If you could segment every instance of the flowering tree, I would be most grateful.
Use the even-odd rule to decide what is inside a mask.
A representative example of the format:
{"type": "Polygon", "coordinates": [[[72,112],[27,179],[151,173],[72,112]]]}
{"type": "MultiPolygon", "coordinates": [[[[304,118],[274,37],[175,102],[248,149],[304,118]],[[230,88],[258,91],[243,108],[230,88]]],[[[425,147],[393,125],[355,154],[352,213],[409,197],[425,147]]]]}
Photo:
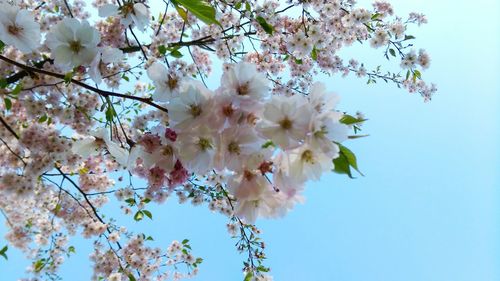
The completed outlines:
{"type": "MultiPolygon", "coordinates": [[[[76,250],[69,242],[71,236],[80,235],[93,240],[93,280],[156,280],[188,278],[195,275],[202,260],[193,255],[188,240],[155,246],[149,234],[121,226],[118,221],[102,213],[102,206],[117,199],[131,220],[153,219],[147,206],[163,203],[170,195],[194,205],[206,204],[210,210],[228,217],[227,231],[237,240],[237,250],[244,253],[244,280],[271,280],[258,230],[254,225],[258,217],[281,217],[303,200],[302,191],[307,180],[319,180],[323,173],[332,171],[352,177],[353,170],[358,170],[355,156],[342,142],[360,137],[360,126],[365,120],[361,114],[348,114],[337,109],[338,96],[314,79],[320,72],[329,75],[356,75],[371,84],[383,80],[429,100],[436,89],[422,80],[421,71],[429,66],[430,59],[424,50],[413,50],[413,36],[406,33],[408,25],[426,23],[425,15],[412,13],[406,18],[395,16],[391,5],[379,0],[370,8],[358,8],[353,0],[268,1],[204,0],[94,0],[12,1],[0,0],[0,152],[0,208],[9,231],[6,237],[10,246],[22,249],[32,261],[31,275],[56,279],[59,266],[76,250]],[[378,48],[384,57],[402,68],[396,72],[384,71],[379,67],[371,70],[355,59],[345,60],[336,54],[354,43],[378,48]],[[214,67],[223,69],[218,87],[208,87],[205,81],[214,67]]],[[[8,253],[6,245],[0,252],[5,259],[8,253]]]]}

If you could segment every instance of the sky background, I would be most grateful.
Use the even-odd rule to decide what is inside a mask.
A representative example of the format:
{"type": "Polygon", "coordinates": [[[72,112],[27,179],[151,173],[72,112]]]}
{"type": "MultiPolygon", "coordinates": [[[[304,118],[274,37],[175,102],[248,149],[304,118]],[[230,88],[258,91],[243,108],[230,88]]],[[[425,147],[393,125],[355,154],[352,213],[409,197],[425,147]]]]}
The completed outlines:
{"type": "MultiPolygon", "coordinates": [[[[439,90],[432,102],[426,103],[417,95],[413,95],[385,83],[365,85],[366,80],[318,77],[332,90],[342,95],[340,109],[349,112],[362,111],[369,120],[362,129],[371,137],[345,143],[358,155],[359,167],[366,176],[352,179],[336,174],[327,174],[318,182],[310,182],[306,191],[306,204],[298,206],[282,220],[260,220],[256,223],[264,232],[262,236],[267,244],[267,265],[271,267],[275,280],[356,281],[423,281],[493,281],[500,280],[500,149],[499,83],[500,75],[500,25],[498,20],[499,4],[497,0],[456,1],[448,0],[435,1],[425,0],[413,1],[393,0],[396,14],[404,15],[411,11],[424,12],[430,23],[415,31],[417,47],[424,47],[432,56],[431,68],[423,73],[423,77],[438,84],[439,90]]],[[[171,240],[189,238],[195,254],[204,258],[198,280],[241,280],[242,255],[237,253],[225,227],[227,220],[222,216],[210,213],[206,207],[179,206],[172,197],[166,204],[153,209],[154,221],[145,220],[130,226],[143,229],[166,247],[171,240]]],[[[60,272],[64,280],[89,280],[91,268],[87,257],[91,247],[90,241],[79,238],[72,240],[78,254],[68,260],[60,272]]],[[[17,280],[29,264],[17,250],[8,249],[9,261],[0,260],[0,280],[17,280]]],[[[355,48],[345,53],[347,57],[354,56],[372,67],[386,64],[379,51],[372,52],[364,48],[355,48]]],[[[0,238],[6,230],[0,226],[0,238]]]]}

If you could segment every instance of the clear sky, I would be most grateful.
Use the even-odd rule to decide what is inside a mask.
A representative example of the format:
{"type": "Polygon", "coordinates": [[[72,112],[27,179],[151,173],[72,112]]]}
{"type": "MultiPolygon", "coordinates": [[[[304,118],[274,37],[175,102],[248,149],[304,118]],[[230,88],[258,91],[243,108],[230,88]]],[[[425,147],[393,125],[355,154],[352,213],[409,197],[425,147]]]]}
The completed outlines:
{"type": "MultiPolygon", "coordinates": [[[[352,112],[360,109],[370,119],[363,128],[370,137],[345,143],[357,154],[360,167],[366,176],[352,180],[336,174],[328,174],[319,182],[311,182],[306,190],[307,204],[298,206],[285,218],[278,220],[261,220],[257,223],[264,231],[263,237],[267,243],[268,263],[276,280],[297,281],[305,280],[320,281],[443,281],[500,281],[500,123],[500,86],[500,25],[498,19],[500,5],[497,0],[458,1],[454,0],[393,0],[396,13],[404,15],[411,11],[424,12],[430,23],[415,31],[418,47],[425,47],[432,56],[432,67],[423,74],[424,78],[437,83],[440,89],[431,103],[423,103],[421,98],[385,84],[369,85],[355,78],[323,78],[330,88],[342,96],[341,109],[352,112]]],[[[143,221],[135,225],[165,244],[174,239],[190,238],[195,253],[205,258],[197,280],[231,281],[242,279],[241,268],[244,257],[237,254],[225,229],[226,219],[210,212],[204,207],[179,206],[173,199],[154,210],[155,221],[143,221]]],[[[90,241],[74,239],[78,255],[69,259],[62,272],[63,280],[89,280],[90,270],[87,255],[90,250],[90,241]]],[[[9,249],[9,261],[0,260],[0,280],[16,280],[28,264],[16,250],[9,249]]],[[[371,66],[385,63],[380,54],[375,60],[372,52],[351,51],[371,66]]],[[[1,235],[6,229],[0,228],[1,235]]]]}

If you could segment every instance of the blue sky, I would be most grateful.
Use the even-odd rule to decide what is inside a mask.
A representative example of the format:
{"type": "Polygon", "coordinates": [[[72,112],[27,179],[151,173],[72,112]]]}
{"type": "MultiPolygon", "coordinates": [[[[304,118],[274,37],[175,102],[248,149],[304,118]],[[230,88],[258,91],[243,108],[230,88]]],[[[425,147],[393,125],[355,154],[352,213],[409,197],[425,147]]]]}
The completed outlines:
{"type": "MultiPolygon", "coordinates": [[[[432,67],[423,74],[424,78],[437,83],[440,89],[431,103],[423,103],[421,98],[385,84],[369,85],[355,78],[318,77],[342,97],[340,109],[352,112],[360,110],[370,119],[363,128],[370,137],[345,143],[358,155],[360,168],[366,176],[352,180],[336,174],[325,175],[320,182],[311,182],[306,191],[307,203],[298,206],[284,219],[258,221],[267,245],[268,263],[276,280],[395,281],[439,281],[443,280],[466,281],[500,281],[500,194],[499,105],[500,27],[497,19],[500,6],[497,0],[458,1],[457,0],[392,1],[397,14],[420,10],[428,16],[429,24],[415,31],[418,47],[425,47],[432,56],[432,67]]],[[[155,222],[143,221],[136,225],[165,244],[174,239],[190,238],[195,253],[205,259],[197,280],[240,280],[243,256],[238,255],[225,229],[226,219],[210,212],[204,207],[179,206],[173,199],[154,210],[155,222]]],[[[72,257],[62,269],[64,280],[88,280],[90,275],[88,256],[90,241],[75,239],[78,256],[72,257]]],[[[9,250],[9,261],[0,260],[1,280],[16,280],[28,264],[17,251],[9,250]]],[[[345,54],[354,54],[369,65],[386,64],[381,56],[362,48],[354,48],[345,54]]],[[[1,235],[6,229],[0,228],[1,235]]]]}

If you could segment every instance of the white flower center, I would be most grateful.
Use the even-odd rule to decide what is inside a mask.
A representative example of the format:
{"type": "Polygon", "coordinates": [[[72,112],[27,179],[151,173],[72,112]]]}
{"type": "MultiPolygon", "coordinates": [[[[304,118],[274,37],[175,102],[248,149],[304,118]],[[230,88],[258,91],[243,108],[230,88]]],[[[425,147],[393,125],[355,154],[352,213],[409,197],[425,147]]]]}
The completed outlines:
{"type": "Polygon", "coordinates": [[[168,80],[166,82],[167,87],[171,90],[173,90],[177,87],[178,81],[177,79],[170,75],[169,74],[168,80]]]}
{"type": "Polygon", "coordinates": [[[200,138],[198,142],[198,146],[200,147],[200,150],[205,151],[212,148],[212,145],[209,139],[205,138],[200,138]]]}
{"type": "Polygon", "coordinates": [[[243,96],[248,95],[249,91],[249,87],[248,82],[241,84],[237,87],[237,91],[238,95],[243,96]]]}
{"type": "Polygon", "coordinates": [[[76,40],[74,41],[69,42],[69,48],[75,53],[79,53],[81,50],[83,46],[81,45],[80,41],[76,40]]]}
{"type": "Polygon", "coordinates": [[[194,117],[197,117],[201,115],[202,111],[201,107],[197,105],[193,105],[195,104],[191,105],[190,104],[190,108],[189,110],[190,114],[194,117]]]}
{"type": "Polygon", "coordinates": [[[282,129],[287,130],[291,129],[293,124],[293,122],[287,117],[284,118],[284,119],[279,122],[279,126],[280,125],[282,129]]]}
{"type": "Polygon", "coordinates": [[[314,164],[314,155],[312,151],[310,150],[305,150],[302,154],[301,156],[301,160],[306,163],[314,164]]]}
{"type": "Polygon", "coordinates": [[[9,33],[15,36],[19,35],[20,32],[23,31],[23,28],[15,25],[14,23],[13,25],[9,25],[8,28],[7,27],[9,33]]]}
{"type": "Polygon", "coordinates": [[[230,153],[235,154],[240,154],[240,148],[238,143],[234,141],[229,143],[227,148],[230,153]]]}

